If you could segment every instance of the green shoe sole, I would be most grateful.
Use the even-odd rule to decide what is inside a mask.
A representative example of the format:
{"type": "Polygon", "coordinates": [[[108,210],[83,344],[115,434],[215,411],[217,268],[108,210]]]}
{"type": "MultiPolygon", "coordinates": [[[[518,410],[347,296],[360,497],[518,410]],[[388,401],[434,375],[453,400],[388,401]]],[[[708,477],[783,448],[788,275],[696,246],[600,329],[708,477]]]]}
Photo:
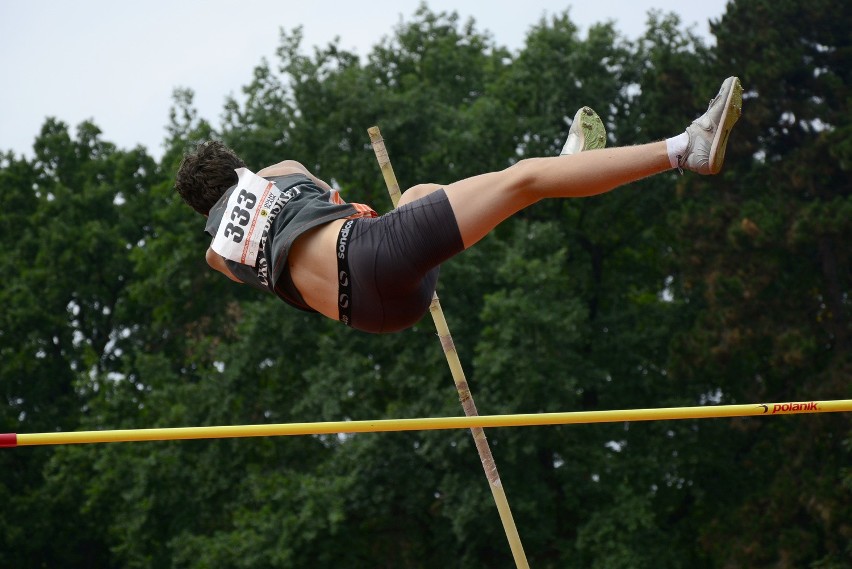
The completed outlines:
{"type": "Polygon", "coordinates": [[[595,111],[588,106],[584,106],[577,113],[580,117],[581,127],[583,134],[583,150],[589,150],[605,148],[606,144],[606,131],[603,122],[595,111]]]}
{"type": "Polygon", "coordinates": [[[743,89],[738,78],[734,77],[725,102],[724,110],[720,119],[720,124],[716,135],[713,140],[710,151],[709,168],[712,174],[718,173],[721,169],[723,164],[730,133],[734,125],[740,117],[742,113],[742,99],[743,89]]]}
{"type": "Polygon", "coordinates": [[[577,110],[570,128],[569,133],[560,155],[570,155],[589,150],[605,148],[606,144],[606,131],[603,122],[594,110],[587,106],[585,106],[577,110]]]}

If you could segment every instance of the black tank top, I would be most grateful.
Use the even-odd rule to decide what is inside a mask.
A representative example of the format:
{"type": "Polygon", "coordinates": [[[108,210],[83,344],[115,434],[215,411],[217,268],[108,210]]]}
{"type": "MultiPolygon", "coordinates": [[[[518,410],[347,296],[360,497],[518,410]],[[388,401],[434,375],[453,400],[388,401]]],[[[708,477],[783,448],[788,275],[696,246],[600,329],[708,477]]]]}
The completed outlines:
{"type": "MultiPolygon", "coordinates": [[[[233,275],[244,283],[257,289],[275,294],[291,305],[302,310],[314,312],[305,302],[293,283],[286,262],[291,246],[302,233],[320,225],[355,214],[357,209],[350,204],[335,204],[330,202],[331,192],[318,187],[307,177],[301,174],[291,174],[283,176],[267,177],[284,193],[292,188],[294,196],[282,206],[273,207],[268,231],[263,236],[255,267],[225,259],[226,265],[233,275]]],[[[205,231],[215,238],[229,198],[236,185],[226,191],[210,210],[205,231]]]]}

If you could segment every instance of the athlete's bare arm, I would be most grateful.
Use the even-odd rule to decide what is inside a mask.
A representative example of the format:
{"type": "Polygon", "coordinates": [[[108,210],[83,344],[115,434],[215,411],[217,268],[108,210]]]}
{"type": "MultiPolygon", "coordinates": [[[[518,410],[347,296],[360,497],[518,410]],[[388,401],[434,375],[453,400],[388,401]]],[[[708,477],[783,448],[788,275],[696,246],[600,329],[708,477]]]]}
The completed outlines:
{"type": "Polygon", "coordinates": [[[233,275],[227,266],[224,258],[208,247],[205,257],[208,264],[213,269],[222,273],[230,279],[241,284],[243,282],[233,275]]]}
{"type": "Polygon", "coordinates": [[[280,176],[290,174],[299,173],[303,174],[312,180],[316,185],[324,190],[328,191],[332,190],[331,186],[324,181],[313,175],[305,166],[298,162],[293,160],[285,160],[276,164],[264,168],[256,174],[262,177],[280,176]]]}

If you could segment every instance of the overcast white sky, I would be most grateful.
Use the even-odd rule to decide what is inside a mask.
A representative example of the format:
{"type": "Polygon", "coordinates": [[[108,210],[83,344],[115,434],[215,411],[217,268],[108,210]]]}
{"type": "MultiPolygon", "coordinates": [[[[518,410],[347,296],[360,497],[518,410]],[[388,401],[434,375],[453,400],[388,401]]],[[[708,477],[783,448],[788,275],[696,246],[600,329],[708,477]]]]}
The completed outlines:
{"type": "MultiPolygon", "coordinates": [[[[281,27],[289,30],[300,24],[304,29],[304,48],[326,44],[339,37],[340,46],[364,57],[383,36],[389,36],[401,20],[410,21],[421,0],[324,1],[256,0],[141,0],[134,2],[119,0],[0,0],[0,150],[32,156],[32,144],[47,116],[55,116],[72,127],[90,118],[103,130],[103,138],[125,149],[141,144],[158,159],[161,155],[173,88],[191,87],[200,115],[217,125],[227,95],[239,96],[241,87],[250,82],[253,68],[265,57],[274,62],[281,27]]],[[[519,51],[530,28],[543,17],[568,10],[584,37],[589,25],[612,20],[623,35],[633,39],[643,32],[649,9],[678,13],[685,25],[694,25],[695,31],[712,42],[707,21],[719,19],[724,12],[726,0],[476,0],[466,1],[430,0],[426,3],[434,11],[457,11],[464,21],[472,16],[480,31],[488,30],[498,44],[519,51]]]]}

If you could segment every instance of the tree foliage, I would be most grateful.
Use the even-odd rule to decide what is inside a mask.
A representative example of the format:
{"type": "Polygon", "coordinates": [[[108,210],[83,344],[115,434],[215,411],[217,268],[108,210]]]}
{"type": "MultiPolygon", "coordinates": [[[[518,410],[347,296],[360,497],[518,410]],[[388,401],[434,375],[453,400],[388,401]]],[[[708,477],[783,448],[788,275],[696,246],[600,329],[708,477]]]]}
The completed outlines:
{"type": "MultiPolygon", "coordinates": [[[[709,47],[673,15],[650,13],[644,36],[631,42],[606,23],[581,34],[567,13],[546,18],[529,30],[524,47],[513,54],[470,21],[423,7],[361,58],[332,44],[305,53],[300,28],[283,30],[275,61],[259,61],[241,96],[226,101],[220,130],[197,115],[190,90],[176,89],[162,160],[105,142],[92,122],[75,129],[49,118],[35,142],[33,159],[0,154],[0,302],[1,433],[459,415],[457,396],[428,318],[404,334],[367,336],[234,285],[206,268],[201,220],[177,200],[171,184],[183,152],[201,139],[220,137],[241,153],[251,169],[293,157],[341,187],[347,199],[390,208],[365,130],[379,123],[401,183],[446,182],[559,151],[576,107],[589,103],[605,118],[611,145],[632,144],[677,133],[700,110],[723,76],[738,74],[746,88],[743,118],[729,147],[726,170],[714,178],[666,174],[596,198],[544,202],[528,209],[443,267],[439,292],[481,413],[492,414],[850,398],[850,148],[850,8],[847,3],[734,0],[713,28],[717,43],[709,47]]],[[[357,435],[23,448],[0,452],[0,566],[11,567],[253,568],[258,567],[512,567],[511,556],[469,433],[443,431],[357,435]]],[[[490,430],[489,437],[531,566],[541,568],[844,567],[852,531],[849,417],[838,414],[770,419],[689,421],[490,430]]]]}

